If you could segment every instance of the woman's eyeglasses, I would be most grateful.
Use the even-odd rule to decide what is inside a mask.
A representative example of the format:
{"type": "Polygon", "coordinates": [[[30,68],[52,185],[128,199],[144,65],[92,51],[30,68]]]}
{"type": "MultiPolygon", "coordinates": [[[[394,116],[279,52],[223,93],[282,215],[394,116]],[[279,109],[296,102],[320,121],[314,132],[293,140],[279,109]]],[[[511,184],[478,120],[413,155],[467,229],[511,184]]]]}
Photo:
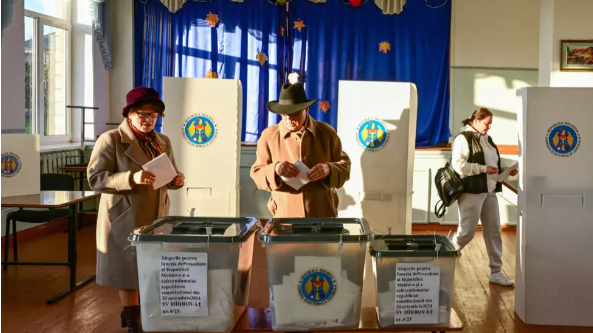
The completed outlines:
{"type": "Polygon", "coordinates": [[[141,112],[137,112],[139,118],[144,119],[150,118],[155,119],[159,117],[161,115],[158,113],[153,113],[141,112]]]}

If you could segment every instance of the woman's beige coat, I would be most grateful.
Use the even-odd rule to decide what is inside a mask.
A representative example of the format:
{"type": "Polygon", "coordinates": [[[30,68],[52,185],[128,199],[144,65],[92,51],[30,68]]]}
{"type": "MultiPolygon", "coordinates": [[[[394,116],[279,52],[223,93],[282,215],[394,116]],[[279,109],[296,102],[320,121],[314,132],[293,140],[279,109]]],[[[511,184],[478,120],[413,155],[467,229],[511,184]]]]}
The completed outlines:
{"type": "MultiPolygon", "coordinates": [[[[157,218],[168,215],[169,205],[168,189],[176,189],[180,187],[165,186],[155,191],[151,185],[133,185],[131,181],[131,175],[138,171],[142,170],[142,166],[150,160],[141,148],[128,123],[126,118],[117,130],[111,130],[101,135],[97,141],[91,155],[87,172],[89,184],[92,190],[102,193],[98,215],[96,239],[97,253],[97,284],[122,289],[138,289],[138,276],[135,252],[128,239],[131,233],[135,228],[152,223],[157,218]]],[[[155,141],[159,143],[176,168],[173,152],[169,138],[164,135],[157,133],[155,141]]]]}

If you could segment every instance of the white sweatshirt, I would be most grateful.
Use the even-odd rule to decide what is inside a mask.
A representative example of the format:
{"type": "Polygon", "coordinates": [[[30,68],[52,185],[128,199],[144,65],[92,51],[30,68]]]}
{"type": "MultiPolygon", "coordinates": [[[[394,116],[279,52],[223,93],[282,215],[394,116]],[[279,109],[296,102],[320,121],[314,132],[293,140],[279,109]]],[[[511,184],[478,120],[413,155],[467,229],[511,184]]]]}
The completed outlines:
{"type": "MultiPolygon", "coordinates": [[[[486,166],[498,167],[498,156],[496,150],[488,141],[489,135],[480,135],[480,142],[485,158],[486,165],[481,165],[477,163],[468,163],[469,153],[469,145],[464,135],[458,135],[455,139],[452,145],[452,167],[462,178],[479,174],[486,173],[486,166]]],[[[496,175],[487,175],[487,186],[490,193],[494,191],[497,183],[496,179],[496,175]]],[[[461,131],[469,131],[476,132],[472,127],[468,125],[461,131]]]]}

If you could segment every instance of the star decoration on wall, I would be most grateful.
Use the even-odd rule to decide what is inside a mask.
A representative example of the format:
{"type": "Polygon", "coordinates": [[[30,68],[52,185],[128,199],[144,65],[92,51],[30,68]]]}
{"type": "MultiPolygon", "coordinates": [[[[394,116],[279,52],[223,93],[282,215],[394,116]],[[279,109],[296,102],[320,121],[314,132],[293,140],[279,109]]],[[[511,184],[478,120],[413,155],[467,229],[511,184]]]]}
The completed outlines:
{"type": "Polygon", "coordinates": [[[211,26],[211,27],[215,27],[219,22],[219,18],[218,18],[217,14],[210,13],[207,15],[206,20],[211,26]]]}
{"type": "Polygon", "coordinates": [[[319,104],[319,109],[326,113],[328,112],[330,108],[330,104],[329,101],[320,101],[319,104]]]}
{"type": "Polygon", "coordinates": [[[298,21],[294,21],[294,24],[293,29],[297,29],[300,33],[302,28],[306,27],[303,20],[296,20],[298,21]]]}
{"type": "Polygon", "coordinates": [[[387,54],[388,51],[391,50],[391,44],[385,41],[379,44],[379,51],[385,53],[383,54],[387,54]]]}

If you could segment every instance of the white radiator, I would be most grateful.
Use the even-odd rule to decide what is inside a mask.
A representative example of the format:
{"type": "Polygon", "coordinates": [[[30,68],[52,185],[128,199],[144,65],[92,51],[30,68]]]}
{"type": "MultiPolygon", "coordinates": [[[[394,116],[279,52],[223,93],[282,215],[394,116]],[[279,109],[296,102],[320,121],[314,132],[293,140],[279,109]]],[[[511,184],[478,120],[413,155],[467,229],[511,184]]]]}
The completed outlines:
{"type": "Polygon", "coordinates": [[[63,166],[71,164],[76,164],[81,163],[81,152],[78,148],[73,150],[60,151],[43,153],[40,155],[41,171],[42,174],[57,173],[64,173],[59,169],[63,166]]]}

